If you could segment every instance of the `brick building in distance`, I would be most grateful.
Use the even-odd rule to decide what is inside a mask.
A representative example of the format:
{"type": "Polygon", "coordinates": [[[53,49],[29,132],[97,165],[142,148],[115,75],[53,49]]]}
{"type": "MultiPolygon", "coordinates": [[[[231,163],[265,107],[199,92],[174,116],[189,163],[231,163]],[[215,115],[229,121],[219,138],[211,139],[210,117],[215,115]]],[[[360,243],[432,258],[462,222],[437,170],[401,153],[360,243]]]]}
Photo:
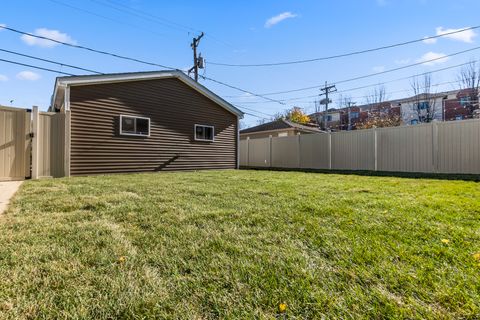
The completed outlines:
{"type": "Polygon", "coordinates": [[[429,121],[426,114],[430,113],[430,121],[455,121],[476,118],[480,118],[479,98],[474,89],[465,89],[439,93],[429,94],[423,94],[406,98],[387,101],[379,103],[335,109],[330,109],[326,112],[319,112],[309,115],[311,119],[317,123],[320,128],[332,131],[355,130],[360,127],[370,119],[378,117],[401,116],[401,121],[400,125],[413,125],[429,121]]]}

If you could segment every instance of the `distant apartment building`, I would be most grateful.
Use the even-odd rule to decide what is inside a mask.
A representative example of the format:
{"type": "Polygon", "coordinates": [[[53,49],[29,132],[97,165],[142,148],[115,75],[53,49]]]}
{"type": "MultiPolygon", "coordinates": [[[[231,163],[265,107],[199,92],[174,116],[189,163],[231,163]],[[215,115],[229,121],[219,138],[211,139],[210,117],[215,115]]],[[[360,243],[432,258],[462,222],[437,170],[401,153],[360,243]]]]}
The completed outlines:
{"type": "Polygon", "coordinates": [[[472,118],[478,118],[480,115],[479,109],[478,96],[475,96],[475,90],[469,89],[464,89],[452,93],[447,96],[444,101],[443,120],[446,121],[451,121],[467,119],[472,118]]]}
{"type": "Polygon", "coordinates": [[[384,103],[358,106],[353,106],[348,108],[334,109],[329,109],[328,112],[320,112],[310,115],[310,118],[316,120],[320,128],[330,131],[355,130],[357,129],[370,118],[393,115],[400,115],[400,109],[398,106],[394,106],[389,102],[382,102],[384,103]]]}
{"type": "Polygon", "coordinates": [[[363,124],[376,117],[401,116],[401,125],[414,125],[431,121],[452,121],[476,118],[480,118],[479,98],[472,89],[465,89],[432,94],[423,94],[402,99],[398,99],[375,104],[370,104],[346,108],[334,109],[330,109],[326,112],[318,112],[309,116],[313,119],[315,119],[320,128],[332,131],[349,130],[354,130],[362,127],[363,124]]]}
{"type": "Polygon", "coordinates": [[[442,121],[443,119],[444,101],[448,95],[448,93],[439,93],[437,94],[423,94],[403,99],[392,101],[392,104],[397,105],[400,109],[400,113],[402,117],[402,121],[404,125],[413,125],[425,122],[436,121],[442,121]]]}

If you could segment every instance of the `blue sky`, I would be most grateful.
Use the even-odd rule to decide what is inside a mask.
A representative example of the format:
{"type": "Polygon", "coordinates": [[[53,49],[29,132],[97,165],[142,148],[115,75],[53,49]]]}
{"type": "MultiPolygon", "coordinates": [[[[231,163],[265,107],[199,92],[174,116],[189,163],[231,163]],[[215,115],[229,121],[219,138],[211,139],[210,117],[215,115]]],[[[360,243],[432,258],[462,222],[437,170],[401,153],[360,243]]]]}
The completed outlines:
{"type": "MultiPolygon", "coordinates": [[[[321,85],[326,81],[334,82],[418,62],[424,57],[432,58],[476,47],[480,41],[476,30],[437,40],[433,43],[419,43],[362,55],[304,64],[259,68],[233,68],[211,65],[208,61],[241,64],[278,62],[327,56],[396,43],[434,35],[445,30],[469,27],[479,24],[480,1],[470,0],[443,1],[437,0],[288,1],[284,0],[242,1],[209,1],[97,0],[14,0],[4,0],[0,14],[0,23],[19,30],[56,37],[61,40],[183,69],[192,65],[191,38],[201,30],[206,33],[199,50],[207,61],[204,75],[256,93],[267,93],[321,85]]],[[[0,34],[0,48],[19,52],[104,72],[123,72],[153,70],[152,67],[26,38],[4,29],[0,34]]],[[[0,62],[0,104],[27,107],[37,105],[45,111],[48,107],[56,74],[0,62]]],[[[269,96],[275,99],[299,98],[284,105],[273,103],[202,79],[203,84],[229,101],[258,111],[245,110],[260,116],[276,113],[294,105],[302,107],[311,112],[319,90],[315,89],[269,96]]],[[[341,91],[360,86],[380,83],[466,62],[480,57],[478,50],[433,63],[339,85],[337,89],[341,91]]],[[[1,52],[0,59],[7,59],[77,74],[82,72],[1,52]]],[[[386,83],[387,96],[392,99],[410,95],[408,80],[386,83]]],[[[433,74],[433,83],[456,81],[457,68],[433,74]]],[[[360,105],[371,89],[344,92],[360,105]]],[[[244,125],[254,125],[259,118],[246,115],[244,125]]],[[[456,83],[435,87],[437,91],[455,89],[456,83]]],[[[340,98],[338,94],[332,97],[334,102],[340,98]]]]}

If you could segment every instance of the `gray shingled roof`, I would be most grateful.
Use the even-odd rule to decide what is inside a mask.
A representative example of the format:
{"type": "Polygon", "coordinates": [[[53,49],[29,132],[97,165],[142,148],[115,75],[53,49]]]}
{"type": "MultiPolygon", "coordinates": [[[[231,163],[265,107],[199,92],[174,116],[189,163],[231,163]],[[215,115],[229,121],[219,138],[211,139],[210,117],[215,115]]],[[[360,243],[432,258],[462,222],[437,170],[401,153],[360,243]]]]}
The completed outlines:
{"type": "Polygon", "coordinates": [[[321,130],[313,126],[304,125],[293,122],[284,119],[281,119],[266,123],[245,129],[241,130],[240,134],[266,131],[286,129],[294,128],[300,131],[315,132],[321,132],[321,130]]]}

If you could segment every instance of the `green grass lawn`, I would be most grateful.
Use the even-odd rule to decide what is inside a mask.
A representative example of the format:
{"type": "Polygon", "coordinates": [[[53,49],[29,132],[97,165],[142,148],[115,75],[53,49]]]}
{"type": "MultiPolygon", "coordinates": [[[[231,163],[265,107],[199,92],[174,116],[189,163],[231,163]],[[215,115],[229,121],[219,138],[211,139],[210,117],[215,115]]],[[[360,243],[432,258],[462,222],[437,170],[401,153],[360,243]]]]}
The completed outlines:
{"type": "Polygon", "coordinates": [[[0,219],[0,319],[45,318],[107,319],[118,318],[145,319],[149,318],[190,319],[235,318],[275,318],[279,303],[286,303],[289,319],[317,318],[338,319],[363,318],[480,319],[480,258],[476,253],[480,252],[480,184],[475,182],[309,173],[234,170],[83,177],[25,182],[10,208],[0,219]]]}

